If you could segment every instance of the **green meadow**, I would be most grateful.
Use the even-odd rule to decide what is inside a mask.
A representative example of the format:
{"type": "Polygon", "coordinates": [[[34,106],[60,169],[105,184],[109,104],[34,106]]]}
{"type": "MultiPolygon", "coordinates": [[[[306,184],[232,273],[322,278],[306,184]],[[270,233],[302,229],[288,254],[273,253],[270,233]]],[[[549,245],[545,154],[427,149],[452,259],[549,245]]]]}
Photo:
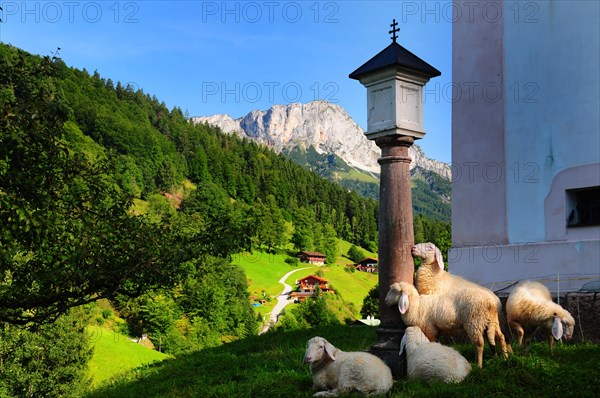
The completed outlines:
{"type": "Polygon", "coordinates": [[[93,343],[94,349],[92,358],[89,363],[88,374],[92,381],[92,386],[95,387],[118,375],[144,365],[172,357],[134,342],[129,337],[109,329],[96,326],[89,326],[86,331],[91,337],[93,343]]]}
{"type": "MultiPolygon", "coordinates": [[[[126,373],[117,378],[113,384],[104,386],[88,394],[88,398],[162,397],[166,398],[205,397],[249,398],[266,397],[273,398],[310,397],[314,394],[309,367],[302,362],[306,341],[317,335],[325,337],[337,347],[345,351],[356,351],[368,349],[376,340],[376,329],[365,326],[344,326],[340,325],[287,332],[271,332],[153,364],[126,373]]],[[[458,398],[507,397],[515,398],[546,397],[564,398],[569,397],[595,398],[600,390],[600,345],[587,343],[573,344],[559,344],[551,356],[546,343],[534,343],[529,354],[513,355],[506,359],[492,357],[487,346],[484,355],[484,366],[481,370],[475,366],[469,376],[460,384],[434,383],[430,385],[419,381],[397,379],[388,397],[431,397],[458,398]]],[[[471,362],[474,356],[473,345],[461,345],[456,348],[471,362]]]]}

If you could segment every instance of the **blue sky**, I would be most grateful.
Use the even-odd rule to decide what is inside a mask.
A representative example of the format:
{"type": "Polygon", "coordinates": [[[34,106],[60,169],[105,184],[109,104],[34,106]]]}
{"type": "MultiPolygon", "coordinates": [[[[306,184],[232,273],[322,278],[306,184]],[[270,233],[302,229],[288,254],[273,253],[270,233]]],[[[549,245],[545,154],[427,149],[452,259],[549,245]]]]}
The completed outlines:
{"type": "Polygon", "coordinates": [[[451,3],[428,1],[124,1],[68,1],[1,1],[0,40],[36,54],[48,55],[60,47],[60,56],[68,65],[98,72],[104,77],[140,88],[165,102],[169,108],[178,106],[194,117],[226,112],[236,119],[255,109],[267,109],[273,105],[324,99],[341,105],[359,125],[366,129],[366,89],[357,81],[349,79],[347,75],[390,44],[389,25],[394,17],[400,23],[399,43],[441,71],[443,75],[430,81],[426,87],[424,113],[426,137],[418,142],[429,157],[446,162],[451,162],[451,3]]]}

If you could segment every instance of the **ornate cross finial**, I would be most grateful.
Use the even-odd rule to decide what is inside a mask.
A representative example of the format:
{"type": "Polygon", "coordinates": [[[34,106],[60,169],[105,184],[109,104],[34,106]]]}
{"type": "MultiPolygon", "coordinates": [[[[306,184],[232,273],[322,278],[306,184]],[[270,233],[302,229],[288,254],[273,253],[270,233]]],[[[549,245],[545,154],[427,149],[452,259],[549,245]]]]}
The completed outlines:
{"type": "Polygon", "coordinates": [[[389,25],[393,28],[388,33],[392,34],[391,41],[392,39],[393,43],[396,43],[397,36],[395,33],[400,31],[400,28],[397,28],[398,23],[397,23],[395,19],[393,19],[393,23],[389,25]]]}

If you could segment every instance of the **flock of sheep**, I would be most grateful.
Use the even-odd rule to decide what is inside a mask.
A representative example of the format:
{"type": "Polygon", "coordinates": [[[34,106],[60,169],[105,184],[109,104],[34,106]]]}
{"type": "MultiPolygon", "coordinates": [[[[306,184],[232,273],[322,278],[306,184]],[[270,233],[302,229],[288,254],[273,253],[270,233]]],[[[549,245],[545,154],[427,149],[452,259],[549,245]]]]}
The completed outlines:
{"type": "MultiPolygon", "coordinates": [[[[501,326],[506,325],[500,300],[491,290],[445,271],[441,251],[431,243],[419,243],[412,248],[412,255],[422,260],[416,276],[416,287],[406,282],[393,283],[384,301],[388,306],[397,305],[404,323],[407,327],[400,345],[400,354],[405,350],[407,357],[407,377],[428,381],[461,382],[469,373],[472,367],[467,360],[454,349],[436,342],[438,335],[467,335],[476,348],[477,366],[482,367],[484,340],[487,340],[495,355],[497,344],[503,356],[507,358],[512,349],[506,342],[501,326]]],[[[344,392],[357,392],[364,395],[380,395],[389,391],[393,383],[391,371],[377,356],[364,352],[343,352],[321,337],[314,337],[308,341],[304,362],[309,363],[313,379],[313,388],[318,391],[314,396],[335,396],[344,392]]],[[[552,354],[554,339],[572,338],[575,321],[568,311],[552,301],[549,290],[539,282],[521,281],[509,295],[506,305],[508,324],[517,332],[517,342],[519,349],[523,349],[523,338],[527,351],[534,332],[539,328],[548,331],[549,350],[552,354]]]]}

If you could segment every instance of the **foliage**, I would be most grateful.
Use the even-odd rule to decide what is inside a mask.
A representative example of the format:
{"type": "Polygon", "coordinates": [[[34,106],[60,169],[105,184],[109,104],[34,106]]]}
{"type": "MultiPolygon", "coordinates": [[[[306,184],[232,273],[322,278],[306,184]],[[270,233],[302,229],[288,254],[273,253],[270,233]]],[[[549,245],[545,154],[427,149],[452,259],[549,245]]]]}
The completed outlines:
{"type": "Polygon", "coordinates": [[[413,211],[415,215],[422,215],[429,219],[447,223],[451,223],[451,210],[450,201],[451,185],[450,181],[431,171],[427,171],[419,168],[416,168],[411,171],[412,179],[412,193],[413,211]]]}
{"type": "Polygon", "coordinates": [[[273,251],[276,247],[282,247],[290,239],[287,236],[287,230],[283,213],[277,205],[276,200],[274,195],[267,195],[265,203],[259,198],[254,204],[251,211],[251,218],[255,229],[254,240],[253,242],[256,247],[266,246],[269,252],[273,251]]]}
{"type": "Polygon", "coordinates": [[[92,355],[90,336],[85,333],[85,327],[88,320],[83,309],[77,308],[60,317],[52,325],[44,325],[34,331],[3,323],[0,326],[0,396],[4,390],[6,396],[25,397],[80,397],[88,386],[90,381],[86,376],[87,364],[92,355]]]}
{"type": "Polygon", "coordinates": [[[365,296],[360,312],[361,316],[365,319],[369,316],[371,316],[375,318],[379,318],[379,285],[375,285],[369,292],[367,296],[365,296]]]}
{"type": "Polygon", "coordinates": [[[132,216],[129,212],[131,201],[115,182],[113,165],[103,158],[93,163],[87,156],[70,149],[64,140],[64,125],[72,112],[57,83],[65,67],[56,57],[32,57],[3,45],[0,49],[0,65],[3,72],[0,78],[0,101],[2,112],[0,142],[0,258],[0,320],[16,324],[51,321],[71,307],[118,293],[136,295],[149,287],[170,283],[177,277],[180,263],[190,257],[190,251],[179,233],[167,224],[149,224],[145,218],[132,216]]]}
{"type": "Polygon", "coordinates": [[[198,186],[181,204],[181,210],[191,222],[202,226],[196,238],[203,244],[206,252],[219,257],[226,257],[250,247],[249,235],[246,228],[253,224],[245,222],[247,210],[246,206],[234,206],[224,190],[219,186],[211,182],[207,182],[198,186]]]}
{"type": "Polygon", "coordinates": [[[320,238],[315,248],[326,255],[326,264],[333,264],[337,261],[338,255],[338,246],[336,233],[333,227],[329,224],[323,224],[321,228],[317,228],[320,233],[320,238]]]}
{"type": "Polygon", "coordinates": [[[445,262],[447,263],[447,255],[451,245],[451,228],[450,224],[436,220],[432,220],[420,214],[414,218],[413,226],[414,224],[414,239],[415,243],[430,242],[434,243],[441,251],[445,262]]]}
{"type": "Polygon", "coordinates": [[[296,257],[287,257],[284,261],[288,264],[292,266],[297,267],[299,264],[299,259],[296,257]]]}
{"type": "MultiPolygon", "coordinates": [[[[347,164],[344,160],[335,155],[325,154],[320,154],[311,146],[305,150],[296,148],[284,154],[284,155],[303,167],[329,180],[334,181],[344,188],[352,191],[366,198],[379,200],[379,182],[377,177],[369,173],[355,169],[347,164]]],[[[434,172],[415,167],[411,172],[413,199],[413,214],[422,214],[428,218],[450,223],[450,204],[451,182],[434,172]]],[[[365,243],[361,243],[362,247],[367,247],[365,243]]]]}
{"type": "Polygon", "coordinates": [[[303,301],[291,309],[286,311],[280,318],[281,322],[276,325],[275,330],[279,330],[281,328],[285,330],[292,330],[296,328],[303,328],[342,324],[354,318],[354,310],[352,305],[344,301],[338,293],[322,293],[318,287],[315,295],[303,301]]]}
{"type": "Polygon", "coordinates": [[[116,298],[117,306],[121,313],[129,322],[132,335],[139,336],[147,333],[161,351],[175,355],[221,344],[224,338],[231,339],[244,337],[256,333],[257,325],[250,305],[245,274],[241,270],[224,259],[207,256],[193,262],[193,268],[181,284],[171,289],[161,289],[149,292],[133,300],[122,297],[116,298]]]}
{"type": "Polygon", "coordinates": [[[364,252],[355,245],[352,245],[348,251],[347,253],[347,257],[355,263],[365,258],[365,256],[364,252]]]}

